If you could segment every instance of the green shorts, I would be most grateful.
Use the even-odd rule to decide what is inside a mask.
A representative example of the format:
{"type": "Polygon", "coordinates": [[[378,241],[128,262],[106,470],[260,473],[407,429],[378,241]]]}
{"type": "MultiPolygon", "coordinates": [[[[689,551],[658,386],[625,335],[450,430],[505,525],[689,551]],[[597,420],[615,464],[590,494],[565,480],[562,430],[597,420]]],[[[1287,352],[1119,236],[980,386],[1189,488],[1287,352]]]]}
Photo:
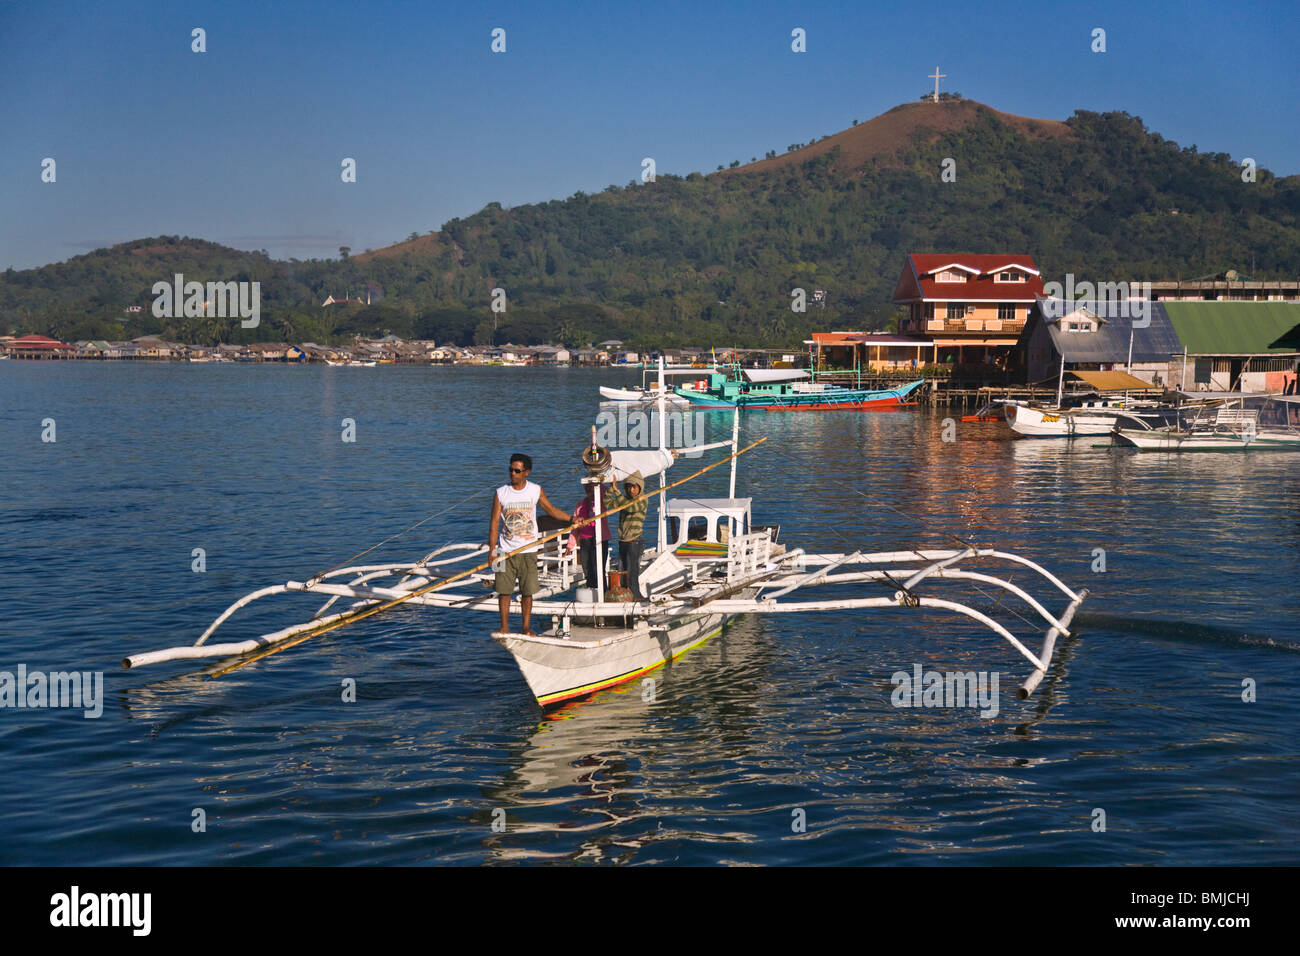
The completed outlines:
{"type": "Polygon", "coordinates": [[[524,596],[532,596],[540,590],[538,578],[537,557],[536,552],[518,554],[504,559],[495,575],[494,590],[499,595],[511,595],[518,581],[520,593],[524,596]]]}

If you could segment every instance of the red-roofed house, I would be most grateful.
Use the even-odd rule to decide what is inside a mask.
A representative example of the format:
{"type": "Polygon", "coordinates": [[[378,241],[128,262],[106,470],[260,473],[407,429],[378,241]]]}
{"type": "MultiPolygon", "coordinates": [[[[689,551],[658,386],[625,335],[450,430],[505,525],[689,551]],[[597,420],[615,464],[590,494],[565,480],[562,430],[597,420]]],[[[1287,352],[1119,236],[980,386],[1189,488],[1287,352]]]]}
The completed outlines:
{"type": "Polygon", "coordinates": [[[1010,368],[1024,363],[1016,345],[1037,296],[1042,294],[1043,282],[1032,256],[1021,254],[938,254],[910,254],[895,291],[894,303],[908,307],[908,315],[900,325],[900,331],[924,336],[931,341],[933,362],[978,363],[1010,368]]]}
{"type": "Polygon", "coordinates": [[[76,350],[74,346],[40,335],[28,335],[11,340],[6,346],[8,354],[14,359],[67,359],[75,357],[76,350]]]}

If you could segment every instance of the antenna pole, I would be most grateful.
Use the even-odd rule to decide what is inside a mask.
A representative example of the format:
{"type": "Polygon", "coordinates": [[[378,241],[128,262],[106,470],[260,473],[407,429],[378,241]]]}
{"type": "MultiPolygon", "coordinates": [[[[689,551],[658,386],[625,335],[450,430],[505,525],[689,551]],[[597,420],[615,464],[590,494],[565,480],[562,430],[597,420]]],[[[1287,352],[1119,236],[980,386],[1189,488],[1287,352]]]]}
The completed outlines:
{"type": "MultiPolygon", "coordinates": [[[[659,482],[660,486],[657,529],[658,537],[657,549],[659,554],[663,554],[667,548],[667,534],[665,508],[666,500],[664,490],[666,483],[666,469],[661,469],[659,475],[659,482]]],[[[666,449],[665,380],[665,371],[664,358],[661,350],[659,358],[659,378],[660,386],[657,401],[659,417],[659,446],[662,454],[666,449]]]]}
{"type": "MultiPolygon", "coordinates": [[[[739,416],[740,406],[736,405],[733,415],[733,425],[731,446],[734,454],[738,448],[739,426],[739,416]]],[[[735,499],[736,487],[737,465],[737,457],[732,457],[730,469],[729,498],[735,499]]]]}

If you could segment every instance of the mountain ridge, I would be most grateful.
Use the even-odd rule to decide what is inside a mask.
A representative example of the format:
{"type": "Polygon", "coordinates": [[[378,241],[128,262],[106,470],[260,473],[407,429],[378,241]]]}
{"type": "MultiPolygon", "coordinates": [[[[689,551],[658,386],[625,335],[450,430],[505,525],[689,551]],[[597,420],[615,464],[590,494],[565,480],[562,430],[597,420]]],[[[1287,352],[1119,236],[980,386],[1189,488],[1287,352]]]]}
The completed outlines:
{"type": "Polygon", "coordinates": [[[1300,177],[1277,178],[1264,168],[1248,183],[1230,156],[1178,147],[1129,114],[1077,111],[1065,122],[1015,116],[967,99],[907,104],[785,154],[712,174],[661,175],[654,181],[505,209],[499,202],[417,238],[341,260],[280,260],[176,236],[136,240],[60,263],[0,276],[0,329],[79,332],[78,338],[116,338],[112,331],[156,332],[167,326],[144,311],[123,321],[122,307],[149,303],[151,283],[179,271],[209,280],[262,280],[266,327],[259,332],[173,326],[177,334],[230,335],[229,342],[292,333],[319,341],[382,330],[459,341],[595,341],[615,337],[648,344],[793,344],[817,327],[884,327],[893,315],[892,290],[907,252],[1007,251],[1033,254],[1044,274],[1110,279],[1178,278],[1238,268],[1263,278],[1300,274],[1300,177]],[[367,290],[384,301],[367,309],[321,309],[325,296],[367,290]],[[814,312],[791,312],[792,292],[800,288],[828,293],[814,312]],[[489,307],[496,288],[505,289],[508,312],[498,316],[489,307]]]}

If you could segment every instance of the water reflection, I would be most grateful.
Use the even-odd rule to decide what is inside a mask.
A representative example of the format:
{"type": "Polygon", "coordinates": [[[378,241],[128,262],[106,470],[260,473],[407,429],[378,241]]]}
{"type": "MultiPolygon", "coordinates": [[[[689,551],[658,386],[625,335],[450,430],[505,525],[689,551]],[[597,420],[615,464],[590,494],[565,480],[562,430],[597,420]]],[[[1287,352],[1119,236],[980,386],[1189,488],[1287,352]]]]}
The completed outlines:
{"type": "MultiPolygon", "coordinates": [[[[651,674],[653,688],[644,681],[631,682],[570,703],[540,719],[534,731],[508,750],[508,769],[500,785],[484,792],[489,804],[506,808],[511,822],[506,833],[492,833],[483,839],[494,860],[511,861],[551,856],[534,841],[550,842],[555,830],[596,833],[565,853],[570,859],[599,859],[643,846],[644,840],[665,838],[661,833],[635,838],[603,832],[618,825],[657,817],[670,804],[684,802],[702,807],[717,795],[717,786],[687,768],[736,760],[732,749],[758,737],[768,660],[772,654],[761,619],[741,617],[728,624],[719,636],[651,674]],[[657,764],[671,753],[681,765],[666,775],[657,774],[657,764]]],[[[735,830],[725,833],[709,832],[709,840],[749,840],[749,834],[735,830]]]]}

